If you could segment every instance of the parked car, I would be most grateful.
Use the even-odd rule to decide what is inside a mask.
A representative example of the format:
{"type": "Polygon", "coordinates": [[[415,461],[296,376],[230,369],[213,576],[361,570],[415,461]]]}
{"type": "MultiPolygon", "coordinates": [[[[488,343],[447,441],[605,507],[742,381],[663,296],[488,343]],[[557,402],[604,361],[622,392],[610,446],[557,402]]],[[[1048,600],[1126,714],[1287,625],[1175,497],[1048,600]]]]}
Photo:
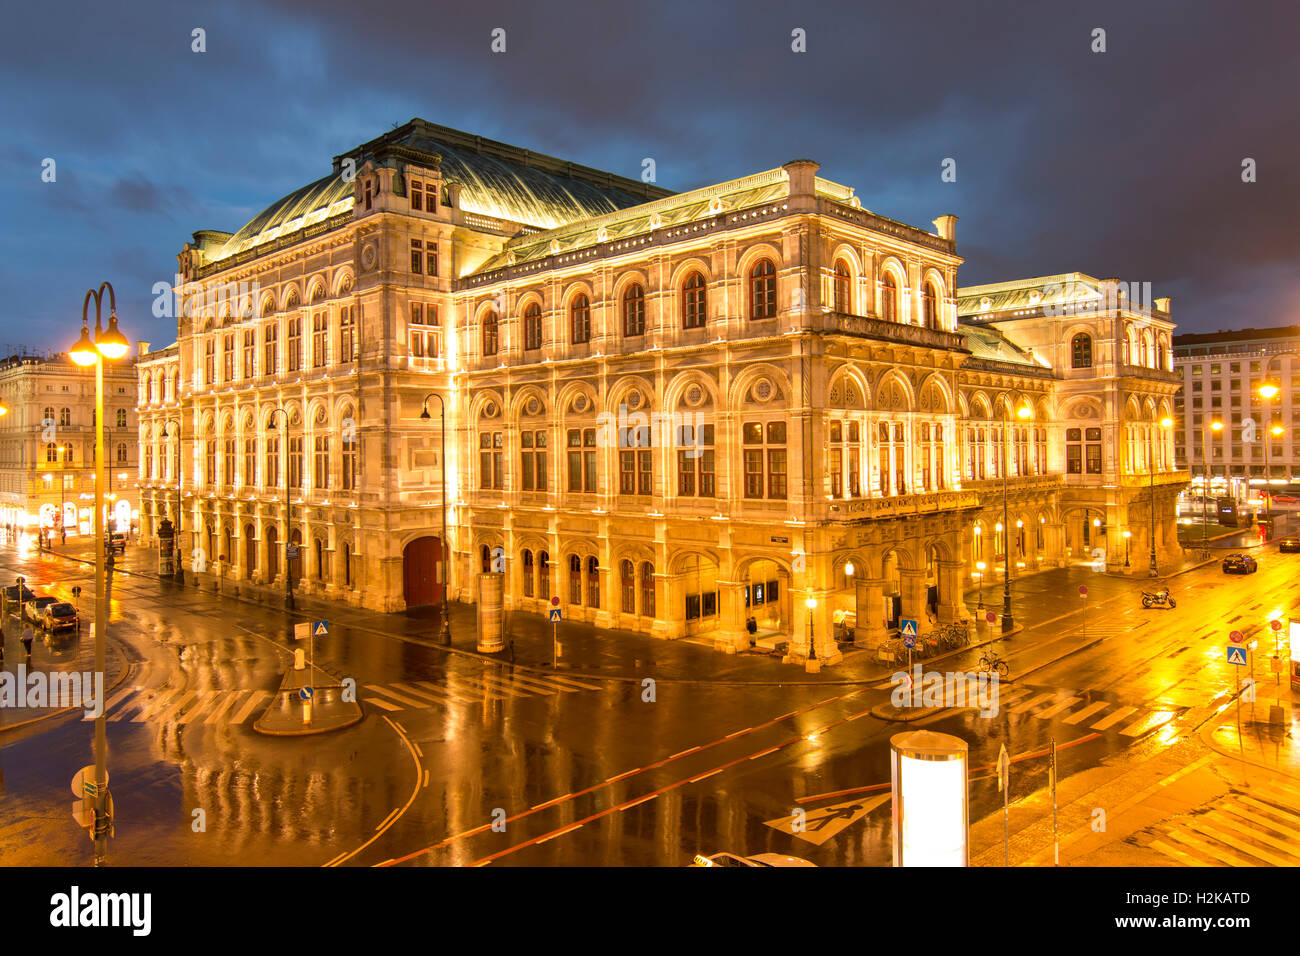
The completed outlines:
{"type": "Polygon", "coordinates": [[[729,853],[723,852],[707,856],[696,853],[690,867],[711,867],[715,866],[730,867],[816,867],[812,862],[800,858],[773,853],[762,853],[744,857],[729,853]]]}
{"type": "Polygon", "coordinates": [[[1224,573],[1237,573],[1246,574],[1256,572],[1258,568],[1255,558],[1245,554],[1236,553],[1226,556],[1222,563],[1222,569],[1224,573]]]}
{"type": "Polygon", "coordinates": [[[48,605],[44,608],[40,622],[42,628],[52,633],[70,628],[76,630],[80,624],[76,608],[71,604],[63,602],[57,602],[48,605]]]}
{"type": "Polygon", "coordinates": [[[15,584],[4,588],[0,595],[0,613],[7,615],[20,610],[21,604],[35,598],[36,594],[24,585],[20,595],[19,586],[15,584]]]}
{"type": "Polygon", "coordinates": [[[115,553],[125,555],[126,547],[126,534],[119,532],[107,532],[105,540],[106,548],[106,554],[111,555],[115,553]]]}
{"type": "Polygon", "coordinates": [[[52,604],[59,603],[59,599],[54,596],[35,596],[23,604],[21,619],[38,624],[42,619],[44,609],[52,604]]]}
{"type": "Polygon", "coordinates": [[[1295,553],[1300,552],[1300,538],[1292,537],[1287,537],[1279,540],[1279,553],[1295,553]]]}

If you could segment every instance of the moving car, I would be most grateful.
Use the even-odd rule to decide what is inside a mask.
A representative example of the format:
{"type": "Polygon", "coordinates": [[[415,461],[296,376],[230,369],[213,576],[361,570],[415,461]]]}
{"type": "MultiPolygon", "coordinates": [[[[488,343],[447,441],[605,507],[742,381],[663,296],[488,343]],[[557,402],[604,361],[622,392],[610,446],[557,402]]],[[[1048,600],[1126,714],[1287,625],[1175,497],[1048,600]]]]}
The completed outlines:
{"type": "Polygon", "coordinates": [[[812,862],[800,858],[773,853],[762,853],[744,857],[724,852],[707,856],[696,853],[690,867],[711,867],[715,866],[730,867],[816,867],[812,862]]]}
{"type": "Polygon", "coordinates": [[[1292,537],[1287,537],[1279,540],[1279,553],[1295,553],[1300,552],[1300,538],[1292,537]]]}
{"type": "Polygon", "coordinates": [[[24,603],[21,615],[22,619],[34,623],[40,623],[45,608],[59,602],[58,598],[51,596],[36,596],[24,603]]]}
{"type": "Polygon", "coordinates": [[[1244,574],[1257,572],[1257,561],[1252,557],[1238,552],[1225,557],[1222,563],[1222,569],[1224,573],[1239,573],[1244,574]]]}
{"type": "Polygon", "coordinates": [[[43,611],[40,623],[42,628],[52,633],[69,628],[77,630],[79,623],[77,611],[72,604],[61,602],[46,605],[43,611]]]}

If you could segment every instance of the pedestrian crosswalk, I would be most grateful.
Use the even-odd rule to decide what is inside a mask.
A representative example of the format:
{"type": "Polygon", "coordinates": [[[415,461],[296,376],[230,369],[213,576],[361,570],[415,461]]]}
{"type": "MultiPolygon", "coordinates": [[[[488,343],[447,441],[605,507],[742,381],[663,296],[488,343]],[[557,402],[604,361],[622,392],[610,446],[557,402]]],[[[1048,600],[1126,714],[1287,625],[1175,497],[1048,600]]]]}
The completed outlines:
{"type": "MultiPolygon", "coordinates": [[[[419,680],[362,684],[357,691],[362,703],[386,712],[454,705],[465,706],[516,699],[542,699],[570,693],[598,691],[603,688],[590,682],[559,674],[524,674],[516,672],[504,677],[482,673],[476,676],[447,675],[436,681],[419,680]]],[[[256,717],[272,701],[273,693],[263,690],[203,690],[180,687],[147,688],[137,684],[120,689],[107,699],[104,710],[108,721],[136,723],[150,722],[188,725],[243,724],[256,717]]]]}
{"type": "Polygon", "coordinates": [[[1274,783],[1254,783],[1246,788],[1233,790],[1207,807],[1155,827],[1134,838],[1137,843],[1148,842],[1149,846],[1182,865],[1198,867],[1221,866],[1245,867],[1268,866],[1300,867],[1300,788],[1274,783]]]}
{"type": "Polygon", "coordinates": [[[1000,711],[1016,716],[1046,721],[1056,719],[1066,724],[1102,733],[1113,731],[1124,737],[1135,738],[1143,736],[1163,726],[1183,712],[1186,708],[1158,704],[1146,707],[1133,706],[1098,698],[1094,692],[1083,690],[1051,690],[1018,685],[1007,689],[999,688],[998,701],[1000,711]]]}

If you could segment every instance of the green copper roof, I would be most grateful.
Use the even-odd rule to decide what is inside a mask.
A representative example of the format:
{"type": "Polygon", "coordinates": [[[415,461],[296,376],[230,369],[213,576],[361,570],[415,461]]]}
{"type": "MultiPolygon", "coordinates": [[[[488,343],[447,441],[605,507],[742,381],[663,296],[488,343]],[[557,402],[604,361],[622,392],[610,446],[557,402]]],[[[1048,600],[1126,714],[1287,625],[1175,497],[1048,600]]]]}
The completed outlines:
{"type": "Polygon", "coordinates": [[[965,338],[966,347],[974,358],[1044,368],[1028,354],[1013,344],[994,328],[988,326],[974,325],[959,322],[957,332],[965,338]]]}
{"type": "Polygon", "coordinates": [[[1066,274],[959,288],[957,292],[957,315],[976,318],[983,313],[991,314],[1024,309],[1063,306],[1077,307],[1099,301],[1102,297],[1100,281],[1094,278],[1080,273],[1066,274]]]}

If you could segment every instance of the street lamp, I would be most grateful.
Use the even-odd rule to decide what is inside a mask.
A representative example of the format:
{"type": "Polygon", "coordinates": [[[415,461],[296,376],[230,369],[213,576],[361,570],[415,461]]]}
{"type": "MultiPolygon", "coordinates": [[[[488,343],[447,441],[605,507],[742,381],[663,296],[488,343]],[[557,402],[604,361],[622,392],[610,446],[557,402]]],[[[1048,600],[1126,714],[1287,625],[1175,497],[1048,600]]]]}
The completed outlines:
{"type": "MultiPolygon", "coordinates": [[[[1208,444],[1203,435],[1203,486],[1202,490],[1203,538],[1202,550],[1206,552],[1208,558],[1208,509],[1205,501],[1209,497],[1210,479],[1210,466],[1209,462],[1210,454],[1208,444]]],[[[1209,423],[1210,428],[1216,435],[1225,427],[1221,420],[1214,420],[1209,423]]]]}
{"type": "Polygon", "coordinates": [[[164,419],[162,432],[160,437],[166,441],[170,438],[167,428],[168,424],[175,422],[177,429],[177,443],[176,468],[177,498],[176,523],[174,534],[175,568],[174,575],[177,583],[184,585],[183,565],[181,547],[182,479],[183,469],[183,457],[181,427],[179,419],[164,419]]]}
{"type": "MultiPolygon", "coordinates": [[[[1151,433],[1149,469],[1150,473],[1150,577],[1158,577],[1158,571],[1155,541],[1155,443],[1156,431],[1153,426],[1151,433]]],[[[1171,418],[1165,417],[1159,421],[1159,426],[1167,430],[1173,425],[1171,418]]]]}
{"type": "Polygon", "coordinates": [[[982,594],[982,589],[984,577],[984,573],[987,566],[985,562],[981,561],[976,561],[976,567],[979,573],[979,599],[977,609],[983,611],[982,594]]]}
{"type": "Polygon", "coordinates": [[[448,504],[447,491],[446,430],[445,404],[441,395],[433,391],[424,397],[420,418],[424,421],[431,421],[431,416],[428,409],[428,403],[431,398],[436,398],[440,406],[440,438],[441,446],[440,459],[442,482],[442,500],[441,504],[442,522],[442,531],[441,535],[443,590],[440,603],[441,617],[438,642],[449,647],[451,640],[447,604],[449,576],[447,530],[447,510],[448,504]]]}
{"type": "Polygon", "coordinates": [[[283,459],[284,467],[284,487],[286,512],[285,535],[285,607],[291,610],[295,608],[293,595],[292,568],[290,559],[292,511],[289,493],[289,427],[291,423],[288,413],[281,405],[271,410],[269,422],[267,426],[267,431],[276,431],[275,416],[277,412],[283,414],[286,422],[283,459]]]}
{"type": "Polygon", "coordinates": [[[1122,534],[1125,544],[1125,558],[1124,567],[1127,568],[1130,566],[1130,562],[1129,558],[1130,554],[1130,547],[1131,531],[1125,529],[1122,534]]]}
{"type": "MultiPolygon", "coordinates": [[[[104,406],[103,373],[104,360],[116,360],[126,355],[130,345],[118,329],[113,286],[105,281],[95,290],[87,291],[83,303],[83,323],[80,338],[70,351],[70,358],[80,366],[95,365],[96,375],[95,497],[94,534],[99,545],[95,550],[95,585],[96,589],[94,669],[101,676],[106,672],[106,639],[108,624],[105,561],[103,542],[104,463],[105,453],[103,419],[104,406]],[[96,308],[96,333],[92,342],[88,328],[88,308],[93,298],[96,308]],[[102,299],[106,290],[110,301],[109,328],[103,329],[101,320],[102,299]]],[[[107,843],[111,822],[108,812],[106,722],[105,711],[101,707],[94,731],[95,781],[93,836],[95,846],[95,866],[102,866],[106,861],[107,843]]]]}
{"type": "Polygon", "coordinates": [[[813,613],[817,605],[816,599],[810,596],[806,601],[806,606],[809,612],[808,616],[809,624],[809,643],[808,660],[814,662],[816,659],[815,655],[814,626],[813,613]]]}
{"type": "MultiPolygon", "coordinates": [[[[1008,432],[1009,418],[1003,420],[1003,440],[1002,444],[1003,458],[1003,509],[1004,583],[1002,633],[1008,633],[1013,627],[1010,593],[1010,557],[1009,538],[1008,495],[1008,432]]],[[[1016,413],[1017,417],[1023,421],[1029,419],[1033,413],[1027,405],[1019,408],[1016,413]]]]}

